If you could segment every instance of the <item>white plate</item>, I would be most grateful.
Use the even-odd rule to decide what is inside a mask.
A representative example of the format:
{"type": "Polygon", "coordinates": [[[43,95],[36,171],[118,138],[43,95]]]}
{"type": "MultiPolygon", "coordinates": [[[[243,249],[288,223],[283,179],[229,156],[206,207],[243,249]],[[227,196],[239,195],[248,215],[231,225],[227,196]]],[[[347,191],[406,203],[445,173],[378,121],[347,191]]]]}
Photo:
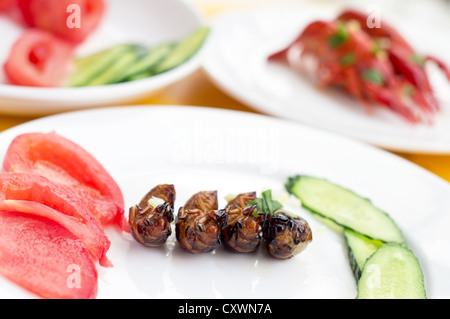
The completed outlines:
{"type": "MultiPolygon", "coordinates": [[[[394,114],[380,107],[369,116],[356,101],[340,92],[330,90],[320,91],[314,86],[313,81],[294,72],[287,67],[274,63],[267,63],[267,56],[287,46],[311,22],[318,19],[333,19],[339,11],[336,6],[330,7],[312,6],[304,5],[302,9],[265,9],[227,13],[213,21],[213,31],[207,45],[204,64],[205,69],[215,83],[227,93],[244,103],[264,113],[318,127],[368,142],[374,145],[395,151],[450,154],[450,84],[436,68],[429,67],[429,74],[437,95],[442,102],[444,110],[438,116],[433,126],[423,125],[412,126],[394,114]]],[[[442,40],[448,38],[445,29],[432,29],[419,19],[400,23],[401,20],[389,16],[388,12],[382,11],[385,19],[395,25],[415,47],[426,53],[440,57],[450,64],[450,43],[442,40]]]]}
{"type": "MultiPolygon", "coordinates": [[[[179,40],[203,24],[201,17],[186,3],[182,0],[133,0],[132,3],[121,0],[106,0],[106,13],[98,29],[82,44],[77,49],[76,55],[83,56],[119,43],[136,43],[152,46],[163,43],[179,40]]],[[[182,65],[168,72],[147,79],[120,84],[99,87],[77,88],[36,88],[7,85],[4,78],[3,72],[0,72],[0,112],[17,115],[40,115],[98,106],[128,104],[148,96],[160,89],[186,76],[194,71],[200,66],[201,49],[194,57],[182,65]]],[[[0,32],[2,36],[0,43],[0,65],[4,64],[12,45],[22,33],[23,29],[7,17],[0,15],[0,32]]]]}
{"type": "MultiPolygon", "coordinates": [[[[47,132],[52,130],[82,145],[100,161],[118,182],[123,192],[127,207],[136,204],[149,189],[160,183],[173,183],[177,191],[176,208],[180,207],[192,194],[202,190],[217,190],[221,207],[225,204],[225,196],[232,193],[272,189],[275,195],[283,193],[283,186],[287,177],[298,174],[308,174],[327,178],[372,199],[376,205],[387,211],[403,230],[409,245],[417,255],[423,268],[429,298],[450,298],[450,258],[447,253],[450,242],[448,227],[450,223],[450,185],[424,170],[387,152],[334,135],[299,125],[263,116],[215,109],[175,106],[130,107],[74,112],[41,119],[14,128],[0,134],[0,161],[9,143],[17,134],[36,131],[47,132]]],[[[99,298],[352,298],[356,297],[356,285],[350,269],[343,238],[324,226],[296,203],[289,201],[285,207],[309,220],[313,233],[313,242],[303,253],[289,260],[281,261],[268,257],[264,248],[256,254],[240,255],[231,253],[220,247],[214,254],[194,255],[182,250],[177,244],[173,235],[163,249],[146,248],[127,236],[122,237],[114,231],[108,231],[112,244],[108,256],[116,267],[108,269],[99,269],[99,298]]],[[[0,298],[21,298],[30,297],[22,289],[0,278],[0,298]]]]}

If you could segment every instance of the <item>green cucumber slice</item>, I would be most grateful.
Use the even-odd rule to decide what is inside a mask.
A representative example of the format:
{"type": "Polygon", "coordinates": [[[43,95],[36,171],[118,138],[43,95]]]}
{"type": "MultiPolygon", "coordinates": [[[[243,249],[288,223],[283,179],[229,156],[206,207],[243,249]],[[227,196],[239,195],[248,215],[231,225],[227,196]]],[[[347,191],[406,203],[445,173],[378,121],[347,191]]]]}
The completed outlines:
{"type": "Polygon", "coordinates": [[[126,44],[118,45],[79,59],[75,60],[76,71],[68,78],[67,86],[72,87],[98,86],[131,81],[145,78],[168,71],[182,64],[188,60],[200,49],[209,33],[209,28],[202,27],[189,34],[186,38],[175,44],[163,44],[151,50],[138,45],[126,44]]]}
{"type": "Polygon", "coordinates": [[[113,63],[101,73],[86,83],[85,86],[98,86],[112,84],[117,83],[121,80],[123,75],[127,70],[134,65],[139,58],[137,51],[128,51],[117,57],[117,60],[113,63]]]}
{"type": "Polygon", "coordinates": [[[151,76],[153,67],[154,68],[170,54],[174,48],[174,44],[165,44],[156,47],[148,52],[146,55],[141,58],[135,63],[128,68],[120,77],[119,82],[132,80],[137,79],[145,78],[151,76]]]}
{"type": "Polygon", "coordinates": [[[171,53],[159,64],[154,68],[153,73],[158,74],[165,72],[174,68],[182,64],[188,60],[200,49],[203,44],[209,33],[209,27],[201,27],[193,32],[183,40],[176,44],[171,53]]]}
{"type": "Polygon", "coordinates": [[[289,179],[286,185],[286,189],[295,196],[299,198],[303,207],[314,213],[329,219],[339,225],[373,239],[389,243],[404,243],[404,238],[400,230],[388,214],[373,205],[371,201],[358,195],[350,190],[341,187],[323,179],[306,176],[297,176],[289,179]]]}
{"type": "Polygon", "coordinates": [[[363,269],[365,265],[367,260],[372,256],[383,243],[383,242],[376,240],[370,239],[351,230],[345,229],[344,232],[344,237],[347,243],[350,265],[352,269],[355,279],[359,280],[363,269]]]}
{"type": "Polygon", "coordinates": [[[367,261],[362,272],[361,277],[358,282],[358,294],[357,299],[426,299],[426,292],[424,283],[422,270],[416,257],[411,251],[402,245],[394,244],[383,244],[367,261]]]}
{"type": "Polygon", "coordinates": [[[77,60],[75,63],[76,69],[74,73],[70,77],[68,81],[68,86],[73,87],[81,87],[89,85],[93,80],[104,72],[109,68],[122,56],[130,52],[135,52],[136,50],[135,46],[126,44],[122,44],[101,51],[77,60]]]}

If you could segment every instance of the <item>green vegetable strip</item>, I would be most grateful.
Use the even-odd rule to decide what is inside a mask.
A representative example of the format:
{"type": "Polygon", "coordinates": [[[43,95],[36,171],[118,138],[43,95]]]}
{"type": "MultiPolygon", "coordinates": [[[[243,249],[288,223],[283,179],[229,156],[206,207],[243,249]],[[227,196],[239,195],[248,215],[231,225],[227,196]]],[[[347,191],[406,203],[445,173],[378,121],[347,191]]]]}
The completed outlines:
{"type": "Polygon", "coordinates": [[[168,71],[179,66],[188,60],[200,49],[209,33],[209,28],[205,27],[200,27],[185,38],[176,43],[164,44],[158,47],[151,49],[139,45],[123,44],[115,46],[85,57],[74,60],[76,70],[67,80],[67,86],[72,87],[79,87],[104,85],[130,81],[150,77],[154,75],[168,71]]]}
{"type": "Polygon", "coordinates": [[[330,38],[328,42],[331,47],[334,48],[335,48],[343,44],[348,40],[349,36],[345,27],[345,23],[340,21],[338,27],[337,34],[330,38]]]}
{"type": "Polygon", "coordinates": [[[352,64],[356,61],[356,57],[354,53],[348,53],[341,58],[340,63],[343,66],[348,66],[352,64]]]}
{"type": "Polygon", "coordinates": [[[364,71],[362,76],[364,81],[369,82],[371,82],[380,85],[384,85],[385,83],[384,77],[383,76],[378,70],[374,69],[370,69],[365,71],[364,71]]]}
{"type": "Polygon", "coordinates": [[[299,198],[303,207],[314,213],[324,217],[347,229],[350,229],[367,237],[385,242],[389,242],[404,243],[404,239],[400,230],[388,214],[378,208],[369,200],[360,196],[349,190],[322,179],[306,176],[296,176],[289,179],[286,184],[286,189],[292,194],[299,198]]]}
{"type": "Polygon", "coordinates": [[[282,204],[272,199],[272,192],[271,190],[267,190],[262,193],[261,198],[258,198],[248,203],[248,206],[256,205],[257,209],[253,212],[253,216],[256,217],[260,214],[266,214],[273,215],[274,212],[279,209],[282,208],[282,204]]]}

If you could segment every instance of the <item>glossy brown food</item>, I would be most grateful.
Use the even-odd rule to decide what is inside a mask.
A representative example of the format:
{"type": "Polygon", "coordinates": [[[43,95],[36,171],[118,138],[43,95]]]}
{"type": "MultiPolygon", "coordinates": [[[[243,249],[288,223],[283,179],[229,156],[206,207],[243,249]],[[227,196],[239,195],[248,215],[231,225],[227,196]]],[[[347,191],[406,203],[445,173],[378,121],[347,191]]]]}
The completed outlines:
{"type": "Polygon", "coordinates": [[[268,217],[269,219],[264,231],[264,236],[268,249],[270,255],[279,259],[288,259],[298,254],[304,250],[312,240],[312,233],[309,224],[302,218],[291,214],[282,210],[279,210],[272,215],[268,217]]]}
{"type": "Polygon", "coordinates": [[[203,191],[194,195],[188,200],[184,206],[179,209],[176,225],[176,233],[177,241],[183,249],[195,254],[200,254],[213,251],[220,243],[222,229],[226,223],[227,216],[224,210],[218,210],[217,191],[203,191]]]}
{"type": "Polygon", "coordinates": [[[256,192],[251,193],[243,193],[236,196],[233,200],[229,201],[225,209],[228,216],[227,223],[222,232],[222,241],[226,247],[233,251],[243,253],[249,253],[254,251],[259,247],[262,237],[262,227],[264,220],[264,216],[255,217],[253,214],[257,208],[254,204],[250,206],[247,204],[256,199],[256,192]]]}
{"type": "Polygon", "coordinates": [[[175,189],[173,185],[164,184],[156,186],[143,197],[139,204],[130,208],[129,215],[129,223],[132,236],[140,243],[149,247],[158,247],[164,244],[172,233],[171,228],[171,224],[174,219],[174,203],[176,195],[175,189]]]}

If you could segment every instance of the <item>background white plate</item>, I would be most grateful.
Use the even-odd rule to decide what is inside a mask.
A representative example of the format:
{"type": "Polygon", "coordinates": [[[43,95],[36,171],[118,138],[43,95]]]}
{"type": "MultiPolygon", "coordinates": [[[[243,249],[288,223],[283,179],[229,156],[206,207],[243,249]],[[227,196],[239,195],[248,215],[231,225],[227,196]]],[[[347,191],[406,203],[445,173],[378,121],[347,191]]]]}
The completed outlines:
{"type": "MultiPolygon", "coordinates": [[[[119,0],[106,0],[106,12],[98,29],[82,44],[77,49],[76,55],[82,56],[92,53],[119,43],[135,43],[152,46],[181,39],[204,23],[201,18],[184,0],[134,0],[130,2],[119,0]]],[[[147,79],[120,84],[98,87],[76,88],[38,88],[14,86],[5,84],[4,74],[0,71],[0,112],[17,115],[41,115],[96,106],[127,104],[148,96],[160,89],[188,75],[200,66],[200,58],[202,49],[194,57],[184,64],[168,72],[147,79]]],[[[3,65],[9,54],[12,45],[23,32],[23,28],[7,17],[0,15],[0,65],[3,65]]]]}
{"type": "MultiPolygon", "coordinates": [[[[17,134],[36,131],[47,132],[52,130],[80,144],[95,156],[117,180],[124,194],[127,208],[133,205],[151,188],[160,183],[173,183],[177,191],[176,208],[180,207],[193,194],[202,190],[218,190],[221,207],[225,204],[224,197],[231,193],[272,189],[275,195],[283,193],[283,186],[287,177],[298,174],[308,174],[327,178],[372,199],[376,205],[388,212],[404,232],[409,246],[417,255],[423,268],[429,298],[450,298],[450,258],[448,254],[450,214],[449,184],[420,168],[391,154],[375,148],[313,129],[263,116],[206,108],[161,106],[157,107],[128,107],[67,113],[37,120],[14,128],[0,134],[0,161],[9,144],[17,134]]],[[[356,294],[355,281],[351,272],[343,239],[299,207],[298,203],[289,201],[285,207],[309,220],[313,233],[313,242],[303,253],[289,260],[281,261],[268,257],[264,248],[256,254],[240,255],[231,253],[220,248],[214,253],[197,256],[184,251],[177,245],[173,235],[163,249],[146,248],[127,236],[123,237],[114,231],[107,231],[113,243],[108,255],[116,267],[109,269],[99,269],[99,298],[354,298],[356,294]]],[[[24,298],[30,296],[20,288],[0,277],[0,298],[24,298]]]]}
{"type": "MultiPolygon", "coordinates": [[[[430,66],[428,71],[437,96],[442,101],[443,111],[437,117],[433,126],[423,125],[411,125],[389,111],[379,107],[369,116],[356,101],[340,92],[332,90],[320,91],[315,87],[313,81],[294,72],[287,67],[276,63],[267,63],[267,56],[286,46],[311,22],[318,19],[333,19],[341,9],[338,5],[316,6],[304,4],[288,9],[276,8],[227,13],[216,18],[213,23],[213,31],[208,42],[205,56],[204,67],[215,83],[226,92],[237,99],[259,111],[276,116],[310,125],[359,139],[381,147],[395,151],[450,154],[450,84],[436,68],[430,66]]],[[[382,19],[395,26],[419,52],[438,56],[450,65],[450,43],[446,41],[448,30],[433,26],[418,18],[406,22],[382,7],[382,19]]]]}

